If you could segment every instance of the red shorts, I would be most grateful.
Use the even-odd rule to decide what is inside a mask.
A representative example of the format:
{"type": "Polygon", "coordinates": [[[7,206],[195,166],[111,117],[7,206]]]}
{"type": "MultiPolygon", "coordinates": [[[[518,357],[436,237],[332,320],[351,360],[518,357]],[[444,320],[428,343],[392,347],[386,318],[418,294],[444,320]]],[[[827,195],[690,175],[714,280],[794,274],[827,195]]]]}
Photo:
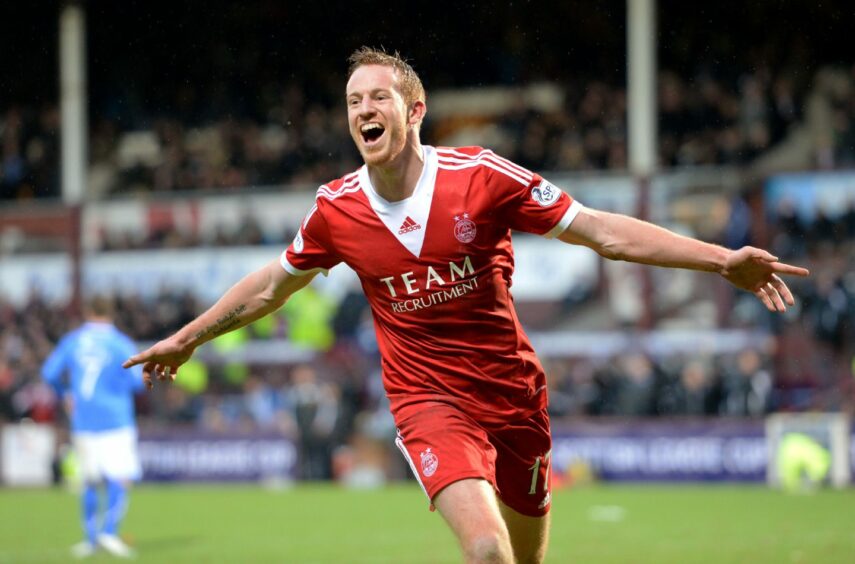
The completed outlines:
{"type": "Polygon", "coordinates": [[[425,402],[417,412],[409,415],[398,423],[397,445],[409,463],[414,474],[431,500],[444,488],[453,482],[469,478],[483,478],[492,484],[502,502],[521,514],[536,517],[545,515],[549,511],[551,494],[551,475],[550,468],[551,440],[548,414],[544,409],[523,420],[500,424],[480,424],[454,406],[440,402],[425,402]]]}

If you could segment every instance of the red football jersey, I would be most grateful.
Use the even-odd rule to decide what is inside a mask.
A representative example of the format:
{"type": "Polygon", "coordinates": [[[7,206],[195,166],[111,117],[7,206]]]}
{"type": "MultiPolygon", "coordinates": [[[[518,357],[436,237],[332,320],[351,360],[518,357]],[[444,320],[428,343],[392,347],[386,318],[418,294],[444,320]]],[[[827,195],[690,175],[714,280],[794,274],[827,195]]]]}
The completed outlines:
{"type": "Polygon", "coordinates": [[[407,416],[408,407],[425,400],[444,401],[455,404],[478,421],[497,422],[519,419],[547,405],[545,374],[516,315],[510,290],[514,264],[511,229],[554,237],[569,226],[582,205],[539,176],[481,147],[449,148],[424,146],[425,167],[412,196],[400,202],[388,202],[374,191],[366,167],[320,187],[315,201],[292,244],[281,256],[282,266],[293,275],[326,270],[343,261],[357,273],[371,307],[381,355],[384,385],[396,418],[407,416]]]}

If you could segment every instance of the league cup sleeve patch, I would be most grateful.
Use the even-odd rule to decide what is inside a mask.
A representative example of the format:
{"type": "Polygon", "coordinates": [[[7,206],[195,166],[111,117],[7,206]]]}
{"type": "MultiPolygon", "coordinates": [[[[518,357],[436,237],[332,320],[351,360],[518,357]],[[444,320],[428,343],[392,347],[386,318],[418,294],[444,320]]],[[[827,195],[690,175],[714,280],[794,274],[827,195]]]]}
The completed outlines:
{"type": "Polygon", "coordinates": [[[540,183],[531,189],[531,198],[542,207],[549,207],[558,202],[562,193],[561,189],[551,184],[547,180],[543,179],[540,183]]]}
{"type": "Polygon", "coordinates": [[[303,252],[304,248],[304,242],[301,230],[298,231],[293,241],[292,245],[295,253],[299,254],[303,252]]]}

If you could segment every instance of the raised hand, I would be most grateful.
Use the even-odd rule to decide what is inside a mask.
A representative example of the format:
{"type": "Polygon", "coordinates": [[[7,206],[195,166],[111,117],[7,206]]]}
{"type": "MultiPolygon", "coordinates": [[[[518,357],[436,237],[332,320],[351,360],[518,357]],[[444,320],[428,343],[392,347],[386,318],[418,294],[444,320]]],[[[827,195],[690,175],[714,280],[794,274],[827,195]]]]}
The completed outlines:
{"type": "Polygon", "coordinates": [[[784,312],[788,305],[794,305],[795,301],[791,292],[779,275],[809,276],[807,269],[778,262],[778,258],[764,250],[752,247],[744,247],[731,253],[727,260],[721,275],[736,287],[751,292],[763,302],[767,309],[773,312],[784,312]]]}
{"type": "Polygon", "coordinates": [[[181,345],[174,336],[157,343],[148,349],[128,358],[123,364],[124,369],[132,366],[142,364],[144,380],[148,389],[152,389],[154,384],[154,377],[161,381],[174,381],[178,372],[178,368],[191,357],[194,349],[181,345]]]}

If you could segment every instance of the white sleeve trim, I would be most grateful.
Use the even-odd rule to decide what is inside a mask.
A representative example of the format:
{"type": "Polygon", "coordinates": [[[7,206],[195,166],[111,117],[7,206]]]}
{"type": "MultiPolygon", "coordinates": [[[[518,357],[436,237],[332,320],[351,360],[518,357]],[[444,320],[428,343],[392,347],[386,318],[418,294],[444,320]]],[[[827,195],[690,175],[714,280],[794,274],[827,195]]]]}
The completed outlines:
{"type": "Polygon", "coordinates": [[[296,276],[304,276],[320,272],[326,277],[329,273],[329,269],[324,269],[319,267],[309,270],[302,270],[291,265],[286,256],[287,250],[280,255],[280,265],[289,273],[296,276]]]}
{"type": "Polygon", "coordinates": [[[556,237],[565,231],[571,224],[580,211],[583,209],[583,205],[579,201],[574,200],[563,216],[555,226],[548,232],[543,235],[545,237],[550,239],[556,237]]]}

